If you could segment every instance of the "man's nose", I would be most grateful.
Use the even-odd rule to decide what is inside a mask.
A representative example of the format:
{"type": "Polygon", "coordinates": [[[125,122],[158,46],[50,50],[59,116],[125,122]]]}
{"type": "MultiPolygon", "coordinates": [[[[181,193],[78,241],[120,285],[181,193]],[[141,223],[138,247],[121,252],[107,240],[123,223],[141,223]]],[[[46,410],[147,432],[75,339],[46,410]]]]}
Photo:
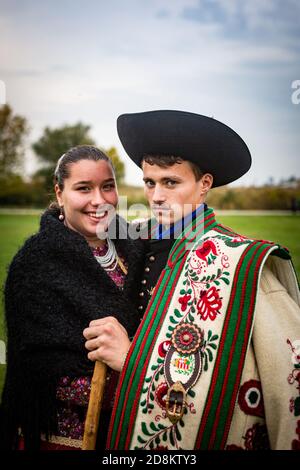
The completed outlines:
{"type": "Polygon", "coordinates": [[[166,198],[164,190],[160,185],[156,185],[154,190],[153,197],[153,202],[156,204],[161,204],[165,202],[166,200],[166,198]]]}

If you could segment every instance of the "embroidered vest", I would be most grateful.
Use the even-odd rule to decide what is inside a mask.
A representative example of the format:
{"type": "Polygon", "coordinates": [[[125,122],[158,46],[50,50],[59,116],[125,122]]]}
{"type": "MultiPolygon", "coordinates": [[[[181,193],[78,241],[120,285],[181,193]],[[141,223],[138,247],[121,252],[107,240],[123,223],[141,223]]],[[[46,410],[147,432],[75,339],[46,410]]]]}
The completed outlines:
{"type": "Polygon", "coordinates": [[[197,217],[196,221],[185,230],[181,239],[174,243],[165,268],[161,274],[142,322],[135,336],[122,371],[111,422],[107,445],[107,449],[221,449],[225,447],[253,325],[256,298],[261,270],[266,259],[272,253],[286,259],[291,258],[286,250],[270,242],[247,239],[218,224],[212,210],[208,209],[197,217]]]}

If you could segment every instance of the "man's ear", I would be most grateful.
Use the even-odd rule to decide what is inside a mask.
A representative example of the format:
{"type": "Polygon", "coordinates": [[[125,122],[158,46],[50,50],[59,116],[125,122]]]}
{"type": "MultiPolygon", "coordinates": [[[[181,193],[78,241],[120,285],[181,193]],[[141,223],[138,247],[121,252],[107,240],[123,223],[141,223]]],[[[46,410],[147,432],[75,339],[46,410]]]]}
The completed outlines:
{"type": "Polygon", "coordinates": [[[59,187],[58,184],[55,184],[54,188],[57,200],[58,203],[61,208],[63,206],[62,195],[62,191],[59,187]]]}
{"type": "Polygon", "coordinates": [[[213,184],[213,176],[209,173],[205,173],[201,178],[201,194],[204,196],[206,196],[208,192],[211,188],[213,184]]]}

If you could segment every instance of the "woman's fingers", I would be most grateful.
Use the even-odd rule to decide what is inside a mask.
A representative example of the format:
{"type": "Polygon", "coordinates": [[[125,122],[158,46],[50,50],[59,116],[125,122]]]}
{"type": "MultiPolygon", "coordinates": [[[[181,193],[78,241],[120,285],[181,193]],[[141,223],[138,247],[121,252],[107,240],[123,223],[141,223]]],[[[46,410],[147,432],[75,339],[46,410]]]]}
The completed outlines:
{"type": "Polygon", "coordinates": [[[116,370],[121,370],[122,365],[130,344],[129,338],[125,328],[113,317],[107,317],[98,320],[94,320],[90,323],[89,327],[84,330],[83,334],[86,340],[85,346],[88,351],[88,357],[91,361],[100,360],[116,370]]]}

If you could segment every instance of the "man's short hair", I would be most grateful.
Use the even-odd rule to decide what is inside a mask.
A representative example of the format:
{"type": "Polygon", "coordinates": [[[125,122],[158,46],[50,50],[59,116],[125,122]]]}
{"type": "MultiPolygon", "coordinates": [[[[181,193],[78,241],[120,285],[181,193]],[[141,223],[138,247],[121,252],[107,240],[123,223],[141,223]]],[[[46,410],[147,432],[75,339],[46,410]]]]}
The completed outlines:
{"type": "Polygon", "coordinates": [[[191,161],[182,159],[181,157],[170,155],[147,155],[143,157],[142,163],[146,162],[151,165],[157,165],[162,168],[172,167],[175,163],[179,163],[179,164],[185,161],[188,163],[192,170],[196,181],[199,181],[200,179],[203,175],[203,173],[198,165],[191,161]]]}

